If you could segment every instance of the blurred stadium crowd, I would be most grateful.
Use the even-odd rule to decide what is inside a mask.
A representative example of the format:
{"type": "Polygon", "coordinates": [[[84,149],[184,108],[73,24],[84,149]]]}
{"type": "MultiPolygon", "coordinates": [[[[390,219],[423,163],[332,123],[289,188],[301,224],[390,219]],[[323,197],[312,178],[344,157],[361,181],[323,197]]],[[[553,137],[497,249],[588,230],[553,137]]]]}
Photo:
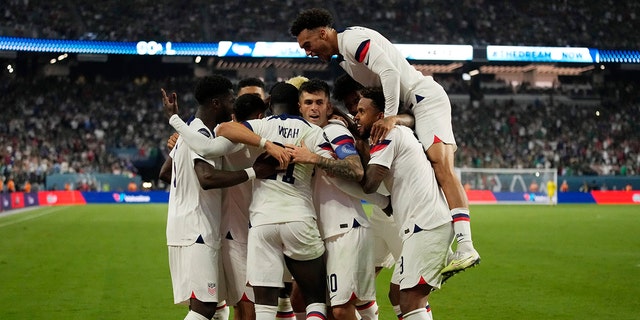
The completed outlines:
{"type": "MultiPolygon", "coordinates": [[[[49,77],[27,83],[23,80],[17,80],[1,89],[5,105],[13,106],[0,113],[0,145],[4,146],[0,153],[3,159],[0,169],[6,178],[13,177],[19,187],[27,180],[43,189],[46,173],[101,173],[136,174],[136,169],[129,159],[116,156],[113,148],[135,148],[140,156],[147,157],[152,153],[166,152],[165,143],[172,132],[162,115],[159,88],[163,87],[179,93],[183,118],[193,113],[197,104],[191,93],[194,82],[192,77],[154,79],[140,78],[115,81],[100,80],[88,81],[49,77]]],[[[552,104],[543,95],[538,98],[523,101],[510,99],[485,99],[478,104],[453,103],[453,123],[459,148],[456,154],[456,165],[460,167],[499,168],[558,168],[560,175],[600,174],[607,175],[640,175],[640,105],[638,101],[602,106],[567,105],[557,102],[552,104]]],[[[452,87],[462,87],[451,85],[451,79],[438,79],[452,87]]]]}
{"type": "MultiPolygon", "coordinates": [[[[494,45],[573,46],[613,49],[637,48],[640,36],[636,29],[640,2],[607,0],[521,1],[470,0],[458,1],[454,6],[450,1],[423,0],[388,1],[383,0],[313,0],[304,2],[304,8],[315,6],[326,8],[333,13],[336,29],[354,25],[365,25],[384,32],[386,37],[397,43],[412,43],[494,45]]],[[[239,41],[293,41],[288,34],[288,23],[302,8],[300,2],[289,0],[206,1],[202,0],[168,1],[137,0],[133,1],[116,1],[110,0],[80,1],[6,0],[1,10],[0,35],[35,38],[76,39],[122,41],[139,41],[212,42],[224,40],[239,41]]]]}
{"type": "MultiPolygon", "coordinates": [[[[172,132],[163,117],[159,88],[179,92],[182,116],[187,117],[195,110],[196,102],[191,94],[195,81],[193,77],[179,77],[103,79],[99,78],[80,78],[54,77],[27,79],[18,77],[0,84],[0,91],[5,108],[0,114],[0,176],[13,179],[20,190],[27,180],[37,189],[43,190],[46,175],[53,173],[97,173],[136,174],[136,167],[129,158],[118,156],[114,149],[135,148],[141,157],[150,158],[159,153],[166,154],[165,142],[172,132]]],[[[594,95],[596,90],[587,83],[578,87],[563,86],[542,90],[524,85],[516,88],[517,94],[538,94],[539,98],[523,99],[491,99],[488,95],[513,94],[514,87],[494,83],[483,88],[486,98],[477,104],[453,102],[453,124],[459,148],[456,154],[456,167],[508,167],[519,168],[548,167],[559,168],[559,175],[640,175],[640,89],[634,84],[607,83],[606,94],[617,98],[596,107],[549,100],[555,95],[594,95]]],[[[338,21],[336,27],[362,24],[381,30],[394,42],[415,43],[581,46],[608,48],[636,48],[640,40],[640,34],[635,29],[640,2],[571,0],[554,3],[498,1],[463,1],[454,7],[444,1],[384,1],[380,0],[326,1],[305,1],[305,7],[320,5],[331,10],[338,21]]],[[[147,40],[193,42],[228,40],[241,41],[294,41],[288,34],[288,21],[301,9],[295,1],[252,0],[237,2],[186,1],[180,2],[137,0],[132,2],[112,1],[77,1],[6,0],[0,21],[0,36],[123,41],[147,40]]],[[[468,95],[468,86],[457,76],[435,76],[451,95],[468,95]]]]}

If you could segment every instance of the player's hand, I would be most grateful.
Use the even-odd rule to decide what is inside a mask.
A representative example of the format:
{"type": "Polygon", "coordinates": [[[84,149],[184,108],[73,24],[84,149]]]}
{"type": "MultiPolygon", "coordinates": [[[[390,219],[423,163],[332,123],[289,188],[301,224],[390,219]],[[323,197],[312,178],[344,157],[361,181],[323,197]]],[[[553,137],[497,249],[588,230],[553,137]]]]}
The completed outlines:
{"type": "Polygon", "coordinates": [[[279,170],[277,169],[280,165],[277,159],[276,159],[265,152],[263,153],[257,158],[252,166],[255,172],[257,179],[264,179],[277,173],[279,170]]]}
{"type": "Polygon", "coordinates": [[[277,169],[286,169],[289,164],[291,157],[289,153],[285,148],[270,141],[265,142],[265,148],[266,152],[278,161],[280,165],[277,169]]]}
{"type": "Polygon", "coordinates": [[[373,144],[377,143],[383,140],[391,129],[395,126],[396,122],[396,117],[386,117],[379,120],[374,123],[371,129],[371,140],[373,144]]]}
{"type": "Polygon", "coordinates": [[[289,144],[285,146],[290,155],[293,162],[298,163],[303,163],[314,164],[318,163],[320,156],[310,151],[302,141],[300,147],[289,144]]]}
{"type": "Polygon", "coordinates": [[[167,119],[171,118],[171,116],[178,113],[178,108],[177,95],[174,91],[171,95],[167,95],[166,91],[165,90],[161,88],[163,107],[164,113],[167,119]]]}
{"type": "Polygon", "coordinates": [[[175,133],[171,135],[167,141],[167,148],[170,150],[172,150],[174,147],[176,143],[179,136],[179,134],[177,133],[175,133]]]}

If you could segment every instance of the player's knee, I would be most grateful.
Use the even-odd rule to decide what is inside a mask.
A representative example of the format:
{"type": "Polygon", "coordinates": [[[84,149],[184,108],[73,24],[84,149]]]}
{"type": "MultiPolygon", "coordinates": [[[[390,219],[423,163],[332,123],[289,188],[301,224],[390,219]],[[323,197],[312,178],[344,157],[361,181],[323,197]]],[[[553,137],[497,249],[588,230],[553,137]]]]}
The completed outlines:
{"type": "Polygon", "coordinates": [[[212,319],[216,311],[217,303],[215,302],[204,302],[194,299],[192,299],[190,304],[191,310],[207,318],[208,319],[212,319]]]}
{"type": "Polygon", "coordinates": [[[338,306],[333,306],[331,310],[333,317],[338,320],[345,319],[351,319],[355,317],[355,308],[350,308],[351,305],[348,303],[338,306]]]}

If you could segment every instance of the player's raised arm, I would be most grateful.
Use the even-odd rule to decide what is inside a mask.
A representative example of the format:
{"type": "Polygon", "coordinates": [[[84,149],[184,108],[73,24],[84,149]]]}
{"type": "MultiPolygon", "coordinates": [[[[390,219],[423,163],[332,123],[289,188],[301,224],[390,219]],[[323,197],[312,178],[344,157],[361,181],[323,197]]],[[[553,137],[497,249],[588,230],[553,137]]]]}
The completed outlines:
{"type": "Polygon", "coordinates": [[[280,168],[285,168],[288,166],[290,159],[289,153],[283,148],[266,139],[261,137],[242,124],[235,122],[227,122],[221,124],[218,128],[217,133],[218,135],[226,138],[235,143],[243,143],[246,145],[264,148],[267,153],[276,159],[277,159],[280,164],[280,168]]]}
{"type": "Polygon", "coordinates": [[[161,89],[162,94],[163,108],[165,115],[169,120],[169,124],[176,130],[178,134],[182,136],[186,144],[198,154],[206,158],[211,158],[225,155],[235,151],[238,147],[227,139],[221,138],[211,139],[190,127],[178,116],[178,110],[177,95],[174,91],[171,95],[167,95],[164,89],[161,89]]]}

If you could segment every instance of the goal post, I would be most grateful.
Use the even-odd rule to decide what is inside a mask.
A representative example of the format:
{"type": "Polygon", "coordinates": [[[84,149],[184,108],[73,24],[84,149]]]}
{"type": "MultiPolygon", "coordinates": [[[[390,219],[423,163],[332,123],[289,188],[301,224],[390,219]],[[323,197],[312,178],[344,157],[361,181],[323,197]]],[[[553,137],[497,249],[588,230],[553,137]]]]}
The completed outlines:
{"type": "Polygon", "coordinates": [[[557,204],[557,195],[559,187],[557,179],[557,169],[524,169],[502,168],[455,168],[461,182],[467,191],[470,203],[536,204],[547,204],[553,205],[557,204]],[[551,195],[548,191],[552,191],[551,195]]]}

